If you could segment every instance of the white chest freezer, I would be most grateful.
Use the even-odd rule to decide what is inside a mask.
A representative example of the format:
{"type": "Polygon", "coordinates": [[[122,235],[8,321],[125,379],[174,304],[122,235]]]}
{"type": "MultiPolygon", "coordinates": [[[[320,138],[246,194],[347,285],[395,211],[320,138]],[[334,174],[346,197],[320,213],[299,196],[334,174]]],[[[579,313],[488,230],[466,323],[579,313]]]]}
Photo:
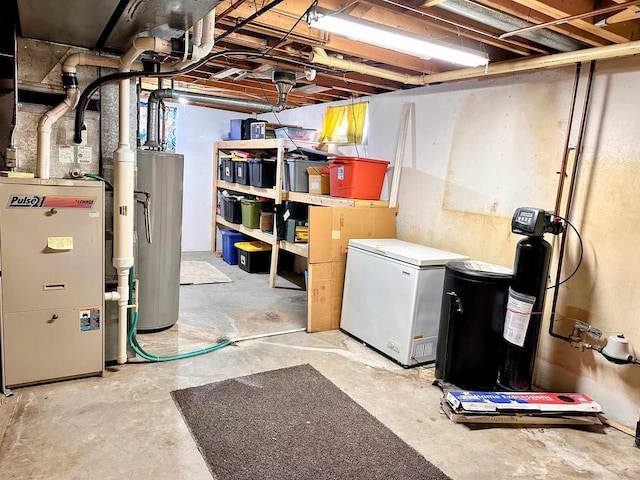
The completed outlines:
{"type": "Polygon", "coordinates": [[[467,256],[393,239],[351,239],[348,249],[340,328],[358,339],[404,366],[411,366],[435,360],[446,262],[454,260],[468,260],[467,256]]]}

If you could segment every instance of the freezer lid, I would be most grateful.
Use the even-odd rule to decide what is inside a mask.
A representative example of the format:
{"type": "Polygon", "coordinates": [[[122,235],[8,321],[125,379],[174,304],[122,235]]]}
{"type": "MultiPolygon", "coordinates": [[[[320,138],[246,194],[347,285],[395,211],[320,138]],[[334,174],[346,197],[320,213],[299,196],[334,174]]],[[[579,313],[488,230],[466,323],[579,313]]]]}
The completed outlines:
{"type": "Polygon", "coordinates": [[[468,260],[469,257],[462,255],[396,239],[351,239],[349,242],[349,247],[357,248],[369,252],[389,258],[408,263],[419,267],[432,266],[443,266],[448,262],[454,260],[468,260]]]}

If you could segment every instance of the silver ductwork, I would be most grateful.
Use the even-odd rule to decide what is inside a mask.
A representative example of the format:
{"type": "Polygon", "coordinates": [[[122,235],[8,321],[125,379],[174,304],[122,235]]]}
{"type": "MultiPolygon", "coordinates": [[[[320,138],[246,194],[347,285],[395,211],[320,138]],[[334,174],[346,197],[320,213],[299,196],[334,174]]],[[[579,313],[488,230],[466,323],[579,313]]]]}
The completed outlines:
{"type": "Polygon", "coordinates": [[[186,101],[209,104],[221,107],[234,108],[256,112],[263,113],[282,110],[282,105],[236,98],[215,96],[181,91],[170,89],[160,89],[152,92],[149,97],[148,101],[147,124],[147,140],[144,146],[155,148],[159,147],[159,103],[161,99],[182,99],[186,101]]]}
{"type": "MultiPolygon", "coordinates": [[[[500,30],[506,32],[534,25],[528,22],[468,0],[447,0],[438,4],[436,7],[466,18],[500,30]]],[[[524,32],[518,36],[560,52],[566,52],[578,50],[584,47],[582,44],[570,38],[555,32],[548,30],[537,30],[539,31],[524,32]]]]}
{"type": "Polygon", "coordinates": [[[295,84],[296,82],[296,76],[293,72],[283,71],[275,70],[277,71],[273,71],[272,80],[276,87],[278,94],[278,105],[285,105],[289,93],[295,84]]]}
{"type": "Polygon", "coordinates": [[[280,111],[285,107],[288,95],[296,82],[296,76],[293,72],[279,71],[274,71],[272,79],[278,93],[278,102],[275,104],[238,98],[214,96],[169,89],[161,89],[153,91],[150,95],[148,100],[147,123],[147,138],[145,146],[153,148],[159,147],[159,101],[168,98],[208,104],[221,107],[234,108],[260,113],[276,112],[280,111]]]}

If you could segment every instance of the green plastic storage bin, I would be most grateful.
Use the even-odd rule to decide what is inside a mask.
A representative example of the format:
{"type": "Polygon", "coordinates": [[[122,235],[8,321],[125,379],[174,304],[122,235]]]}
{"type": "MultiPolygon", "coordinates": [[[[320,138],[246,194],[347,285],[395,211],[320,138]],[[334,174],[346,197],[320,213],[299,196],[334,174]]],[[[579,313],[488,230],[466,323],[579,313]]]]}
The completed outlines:
{"type": "Polygon", "coordinates": [[[241,199],[241,205],[242,225],[248,228],[256,229],[260,227],[260,222],[261,202],[257,200],[241,199]]]}

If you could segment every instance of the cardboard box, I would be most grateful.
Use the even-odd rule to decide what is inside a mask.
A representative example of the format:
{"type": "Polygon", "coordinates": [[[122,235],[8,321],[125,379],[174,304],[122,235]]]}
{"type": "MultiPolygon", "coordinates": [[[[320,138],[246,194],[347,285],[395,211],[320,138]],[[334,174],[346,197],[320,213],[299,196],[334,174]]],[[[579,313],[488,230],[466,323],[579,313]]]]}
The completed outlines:
{"type": "Polygon", "coordinates": [[[314,332],[339,328],[346,266],[346,254],[348,242],[351,238],[395,238],[395,219],[396,213],[395,209],[372,207],[331,207],[309,206],[308,303],[308,314],[307,331],[314,332]]]}
{"type": "Polygon", "coordinates": [[[261,212],[260,217],[260,222],[259,227],[261,231],[266,232],[272,232],[274,224],[274,214],[271,212],[261,212]]]}
{"type": "Polygon", "coordinates": [[[452,390],[448,392],[446,398],[454,410],[463,410],[471,412],[523,411],[578,413],[598,413],[602,411],[600,405],[584,394],[572,393],[526,392],[489,392],[452,390]]]}
{"type": "Polygon", "coordinates": [[[339,328],[346,262],[341,261],[312,264],[308,264],[308,309],[307,332],[315,332],[339,328]]]}
{"type": "Polygon", "coordinates": [[[330,186],[329,167],[308,167],[307,170],[309,182],[309,194],[329,194],[330,186]]]}
{"type": "Polygon", "coordinates": [[[449,419],[455,423],[508,425],[510,424],[524,426],[551,426],[574,425],[602,425],[600,418],[595,414],[576,414],[578,415],[564,414],[550,415],[550,414],[490,412],[462,412],[454,411],[448,401],[443,397],[440,402],[442,411],[446,414],[449,419]]]}
{"type": "Polygon", "coordinates": [[[345,261],[349,239],[378,238],[395,238],[395,228],[396,210],[387,208],[347,207],[324,207],[310,206],[309,211],[309,263],[317,263],[333,261],[345,261]]]}

